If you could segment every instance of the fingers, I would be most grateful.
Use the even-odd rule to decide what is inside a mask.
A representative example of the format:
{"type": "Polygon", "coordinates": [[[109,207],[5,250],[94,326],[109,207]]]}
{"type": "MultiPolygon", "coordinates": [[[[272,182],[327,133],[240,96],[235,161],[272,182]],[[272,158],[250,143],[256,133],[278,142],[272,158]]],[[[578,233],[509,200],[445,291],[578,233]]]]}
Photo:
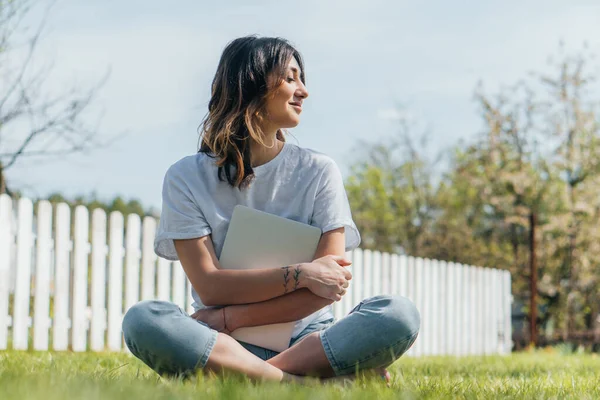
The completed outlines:
{"type": "MultiPolygon", "coordinates": [[[[341,268],[341,270],[344,275],[345,279],[349,280],[352,279],[352,273],[345,268],[341,268]]],[[[340,267],[347,266],[351,265],[351,263],[344,265],[339,264],[330,262],[326,262],[325,264],[332,268],[335,267],[340,267]]],[[[336,257],[338,258],[342,258],[338,256],[326,256],[325,258],[335,259],[336,257]]],[[[344,260],[348,262],[350,261],[346,260],[344,260]]]]}
{"type": "Polygon", "coordinates": [[[331,255],[327,257],[329,257],[335,261],[338,265],[343,266],[349,266],[353,263],[344,256],[332,255],[331,255]]]}
{"type": "Polygon", "coordinates": [[[344,276],[346,280],[350,280],[352,279],[352,275],[351,272],[346,269],[343,269],[344,276]]]}
{"type": "Polygon", "coordinates": [[[335,301],[340,301],[342,298],[346,293],[347,292],[345,288],[341,288],[338,293],[333,293],[329,298],[335,301]]]}
{"type": "Polygon", "coordinates": [[[345,289],[349,287],[349,283],[347,279],[343,284],[342,287],[343,288],[345,289]]]}
{"type": "Polygon", "coordinates": [[[352,278],[352,273],[347,269],[342,267],[344,266],[341,265],[335,265],[339,268],[341,268],[341,271],[344,276],[344,278],[348,280],[352,278]]]}

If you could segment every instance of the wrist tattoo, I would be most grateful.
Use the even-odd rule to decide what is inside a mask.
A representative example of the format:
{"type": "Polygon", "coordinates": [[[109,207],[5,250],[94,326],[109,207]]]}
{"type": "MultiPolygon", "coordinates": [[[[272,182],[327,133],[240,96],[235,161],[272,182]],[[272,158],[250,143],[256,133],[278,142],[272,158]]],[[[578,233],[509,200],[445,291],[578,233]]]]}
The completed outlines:
{"type": "Polygon", "coordinates": [[[290,266],[282,267],[283,271],[284,269],[283,279],[284,277],[284,285],[283,283],[284,289],[284,293],[285,295],[288,291],[288,287],[287,287],[289,280],[289,272],[290,266]]]}
{"type": "Polygon", "coordinates": [[[299,265],[294,268],[294,290],[296,290],[298,288],[299,284],[299,277],[301,272],[300,265],[299,265]]]}

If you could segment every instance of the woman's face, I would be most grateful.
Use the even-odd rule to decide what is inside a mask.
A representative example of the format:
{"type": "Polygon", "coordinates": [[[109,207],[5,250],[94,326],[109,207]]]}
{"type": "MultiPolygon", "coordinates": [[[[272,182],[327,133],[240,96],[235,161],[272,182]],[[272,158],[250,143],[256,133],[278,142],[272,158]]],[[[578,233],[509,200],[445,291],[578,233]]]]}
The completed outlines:
{"type": "Polygon", "coordinates": [[[268,98],[266,104],[267,118],[270,124],[278,128],[292,128],[298,125],[300,121],[300,115],[303,107],[302,103],[308,96],[308,92],[300,78],[300,68],[295,57],[293,57],[287,67],[287,72],[283,81],[271,97],[268,98]]]}

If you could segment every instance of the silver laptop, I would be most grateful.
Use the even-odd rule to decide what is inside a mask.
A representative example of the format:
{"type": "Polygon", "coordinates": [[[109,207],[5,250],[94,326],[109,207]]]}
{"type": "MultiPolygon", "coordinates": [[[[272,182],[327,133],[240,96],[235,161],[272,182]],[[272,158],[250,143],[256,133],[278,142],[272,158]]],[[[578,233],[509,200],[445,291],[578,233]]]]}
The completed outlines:
{"type": "MultiPolygon", "coordinates": [[[[321,230],[316,227],[240,205],[236,205],[234,209],[219,260],[221,267],[225,269],[240,269],[279,268],[292,264],[312,261],[316,251],[321,235],[321,230]]],[[[288,348],[295,322],[289,322],[262,326],[241,328],[234,331],[231,336],[238,340],[280,352],[288,348]]]]}

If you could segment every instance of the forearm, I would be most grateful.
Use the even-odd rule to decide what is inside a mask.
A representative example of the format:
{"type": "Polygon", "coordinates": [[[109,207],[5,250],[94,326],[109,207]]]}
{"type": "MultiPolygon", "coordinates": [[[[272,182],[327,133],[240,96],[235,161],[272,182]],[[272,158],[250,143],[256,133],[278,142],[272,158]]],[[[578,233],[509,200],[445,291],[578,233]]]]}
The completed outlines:
{"type": "Polygon", "coordinates": [[[243,327],[256,326],[296,321],[306,317],[320,309],[333,303],[333,300],[323,298],[314,294],[307,289],[301,289],[289,294],[257,303],[228,306],[225,311],[227,327],[231,331],[243,327]]]}
{"type": "Polygon", "coordinates": [[[202,293],[198,292],[205,305],[216,306],[221,305],[244,304],[262,302],[293,292],[304,287],[301,264],[295,264],[287,267],[279,268],[244,270],[217,270],[211,273],[206,283],[201,289],[202,293]]]}

